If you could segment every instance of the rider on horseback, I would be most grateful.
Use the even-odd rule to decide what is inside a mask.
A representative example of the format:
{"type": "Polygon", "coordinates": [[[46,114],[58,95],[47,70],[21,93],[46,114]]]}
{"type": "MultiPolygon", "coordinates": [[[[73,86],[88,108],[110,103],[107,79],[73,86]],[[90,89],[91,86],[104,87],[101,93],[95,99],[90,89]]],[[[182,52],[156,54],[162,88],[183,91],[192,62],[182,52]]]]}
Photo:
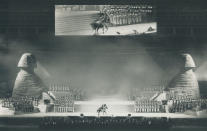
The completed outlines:
{"type": "Polygon", "coordinates": [[[97,112],[99,117],[100,112],[103,112],[103,114],[107,112],[106,111],[108,108],[106,104],[102,104],[102,106],[98,108],[97,112]]]}
{"type": "Polygon", "coordinates": [[[108,12],[102,12],[104,13],[100,13],[100,15],[98,19],[94,20],[91,24],[92,29],[95,31],[95,34],[98,34],[98,31],[101,27],[103,31],[103,35],[104,33],[104,28],[105,28],[107,32],[108,28],[108,25],[106,25],[110,23],[110,19],[108,14],[106,13],[108,12]]]}

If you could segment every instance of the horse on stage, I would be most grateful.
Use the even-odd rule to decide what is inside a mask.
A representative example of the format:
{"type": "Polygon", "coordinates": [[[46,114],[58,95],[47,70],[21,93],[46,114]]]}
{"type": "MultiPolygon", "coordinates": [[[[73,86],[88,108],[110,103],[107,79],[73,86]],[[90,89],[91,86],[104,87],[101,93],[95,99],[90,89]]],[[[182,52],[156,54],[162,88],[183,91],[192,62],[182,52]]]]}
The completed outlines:
{"type": "Polygon", "coordinates": [[[108,25],[106,25],[110,23],[110,21],[109,16],[106,14],[102,13],[101,15],[100,13],[100,18],[94,21],[90,24],[92,28],[92,30],[96,31],[95,32],[95,36],[96,35],[100,33],[98,32],[101,27],[104,35],[105,32],[108,31],[108,25]],[[106,31],[105,30],[106,28],[106,31]]]}
{"type": "Polygon", "coordinates": [[[97,109],[98,117],[100,114],[101,111],[103,114],[103,116],[106,112],[106,111],[108,108],[106,104],[103,104],[102,106],[97,109]]]}

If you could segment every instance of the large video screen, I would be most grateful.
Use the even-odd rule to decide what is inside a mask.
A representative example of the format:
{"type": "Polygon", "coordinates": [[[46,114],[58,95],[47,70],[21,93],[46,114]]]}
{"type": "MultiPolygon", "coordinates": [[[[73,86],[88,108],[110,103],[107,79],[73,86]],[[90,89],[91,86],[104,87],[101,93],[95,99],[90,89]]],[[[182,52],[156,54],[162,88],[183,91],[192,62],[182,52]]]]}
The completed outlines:
{"type": "Polygon", "coordinates": [[[151,5],[55,5],[55,34],[58,35],[115,35],[136,35],[156,33],[157,28],[156,17],[156,8],[151,5]]]}

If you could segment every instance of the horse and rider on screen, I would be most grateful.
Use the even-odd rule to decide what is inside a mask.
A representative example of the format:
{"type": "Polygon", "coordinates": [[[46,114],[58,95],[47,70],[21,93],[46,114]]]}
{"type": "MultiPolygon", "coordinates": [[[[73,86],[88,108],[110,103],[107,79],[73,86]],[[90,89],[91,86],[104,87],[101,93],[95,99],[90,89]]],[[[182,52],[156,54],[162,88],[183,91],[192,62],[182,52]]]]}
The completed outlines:
{"type": "Polygon", "coordinates": [[[98,117],[102,111],[103,115],[107,113],[106,111],[108,108],[106,104],[102,104],[101,107],[100,107],[97,109],[98,117]]]}
{"type": "Polygon", "coordinates": [[[93,31],[95,31],[95,35],[98,35],[99,33],[99,29],[101,29],[102,27],[103,34],[108,31],[108,25],[110,24],[110,20],[109,16],[105,11],[104,13],[100,13],[100,17],[92,22],[91,25],[93,31]]]}

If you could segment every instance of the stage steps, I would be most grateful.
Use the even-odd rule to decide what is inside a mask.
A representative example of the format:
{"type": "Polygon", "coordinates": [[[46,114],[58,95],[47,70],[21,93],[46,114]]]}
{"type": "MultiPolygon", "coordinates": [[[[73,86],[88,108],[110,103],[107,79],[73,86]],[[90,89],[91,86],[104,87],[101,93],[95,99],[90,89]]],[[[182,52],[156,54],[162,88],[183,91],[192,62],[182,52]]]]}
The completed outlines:
{"type": "Polygon", "coordinates": [[[93,12],[95,13],[89,13],[87,14],[85,13],[81,15],[80,13],[76,15],[73,14],[69,15],[63,15],[59,17],[56,17],[55,22],[55,29],[56,35],[60,35],[65,33],[68,32],[73,32],[85,30],[92,30],[91,25],[90,27],[91,22],[92,22],[99,17],[98,12],[93,12]]]}

